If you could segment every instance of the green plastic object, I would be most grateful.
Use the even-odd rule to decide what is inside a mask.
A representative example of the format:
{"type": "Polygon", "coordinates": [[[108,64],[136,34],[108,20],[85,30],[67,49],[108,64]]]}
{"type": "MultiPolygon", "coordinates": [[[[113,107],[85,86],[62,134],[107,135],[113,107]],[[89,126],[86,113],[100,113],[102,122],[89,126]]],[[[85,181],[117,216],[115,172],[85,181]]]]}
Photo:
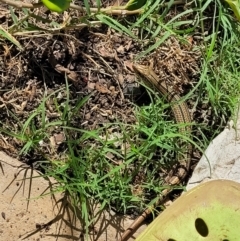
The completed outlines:
{"type": "Polygon", "coordinates": [[[180,197],[169,207],[165,210],[150,224],[146,230],[137,237],[136,241],[240,241],[240,184],[236,182],[227,180],[214,180],[201,184],[187,192],[180,197]]]}
{"type": "Polygon", "coordinates": [[[71,1],[72,0],[42,0],[42,3],[50,10],[54,12],[56,12],[60,13],[68,9],[70,5],[71,1]]]}

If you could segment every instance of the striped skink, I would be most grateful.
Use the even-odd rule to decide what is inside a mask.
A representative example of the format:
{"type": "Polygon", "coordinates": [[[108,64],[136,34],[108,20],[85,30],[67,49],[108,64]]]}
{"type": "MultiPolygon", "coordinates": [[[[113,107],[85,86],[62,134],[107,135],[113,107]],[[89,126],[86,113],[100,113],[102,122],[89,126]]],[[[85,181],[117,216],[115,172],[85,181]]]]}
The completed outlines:
{"type": "MultiPolygon", "coordinates": [[[[181,134],[186,136],[189,138],[191,135],[191,126],[189,125],[191,122],[191,118],[187,104],[183,101],[182,101],[180,96],[169,89],[165,83],[160,81],[160,80],[151,67],[145,66],[146,65],[133,64],[133,69],[139,77],[147,86],[155,88],[159,93],[165,97],[170,104],[175,120],[179,125],[180,123],[179,131],[181,134]]],[[[163,190],[157,201],[154,206],[156,207],[162,203],[164,199],[172,190],[171,186],[180,184],[185,177],[190,167],[192,147],[191,144],[184,145],[183,141],[179,144],[183,149],[183,154],[178,154],[178,163],[176,167],[174,167],[173,174],[171,177],[167,177],[165,181],[169,188],[163,190]]],[[[120,241],[126,241],[132,233],[133,234],[146,218],[152,211],[154,207],[146,209],[137,219],[135,219],[131,226],[127,229],[125,231],[119,240],[120,241]]]]}

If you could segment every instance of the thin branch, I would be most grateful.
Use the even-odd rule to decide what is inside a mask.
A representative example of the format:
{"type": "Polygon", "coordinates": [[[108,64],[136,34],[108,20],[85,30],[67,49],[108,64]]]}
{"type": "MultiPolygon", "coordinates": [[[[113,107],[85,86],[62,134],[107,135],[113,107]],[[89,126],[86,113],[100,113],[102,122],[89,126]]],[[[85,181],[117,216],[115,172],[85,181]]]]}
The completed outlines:
{"type": "MultiPolygon", "coordinates": [[[[142,8],[131,11],[123,9],[125,8],[123,7],[109,7],[107,8],[100,8],[102,9],[94,8],[90,8],[90,12],[93,13],[97,13],[99,12],[111,15],[132,15],[139,14],[143,13],[144,9],[142,8]]],[[[40,2],[32,4],[30,3],[26,3],[21,1],[7,0],[0,0],[0,2],[10,5],[17,8],[28,8],[32,9],[41,7],[44,4],[40,2]]],[[[78,10],[82,12],[86,12],[86,9],[82,7],[71,3],[70,6],[71,10],[72,9],[78,10]]],[[[173,2],[173,5],[178,5],[187,3],[186,2],[186,0],[177,0],[173,2]]],[[[167,6],[168,4],[169,3],[165,3],[161,5],[163,6],[167,6]]]]}
{"type": "MultiPolygon", "coordinates": [[[[130,15],[139,14],[143,12],[143,8],[142,10],[141,8],[136,10],[130,11],[123,9],[122,9],[115,7],[109,7],[107,8],[99,8],[101,9],[95,8],[90,8],[90,12],[92,13],[96,13],[100,12],[101,13],[105,13],[111,15],[130,15]]],[[[86,12],[86,9],[80,6],[74,4],[70,4],[70,8],[82,11],[82,12],[86,12]]]]}
{"type": "MultiPolygon", "coordinates": [[[[116,9],[116,7],[115,6],[113,10],[111,7],[107,7],[109,8],[104,8],[100,9],[96,8],[90,8],[90,12],[94,13],[101,12],[108,14],[117,15],[129,15],[138,14],[143,10],[141,9],[131,11],[116,9]]],[[[44,5],[40,2],[34,4],[22,2],[23,1],[5,0],[0,0],[0,2],[4,3],[17,8],[29,8],[31,9],[38,8],[44,5]]],[[[82,12],[86,12],[86,9],[80,6],[74,4],[70,4],[70,8],[78,10],[82,12]]]]}
{"type": "Polygon", "coordinates": [[[4,0],[0,0],[0,2],[2,2],[17,8],[38,8],[42,6],[43,5],[42,3],[30,4],[32,3],[27,3],[20,1],[4,0]]]}

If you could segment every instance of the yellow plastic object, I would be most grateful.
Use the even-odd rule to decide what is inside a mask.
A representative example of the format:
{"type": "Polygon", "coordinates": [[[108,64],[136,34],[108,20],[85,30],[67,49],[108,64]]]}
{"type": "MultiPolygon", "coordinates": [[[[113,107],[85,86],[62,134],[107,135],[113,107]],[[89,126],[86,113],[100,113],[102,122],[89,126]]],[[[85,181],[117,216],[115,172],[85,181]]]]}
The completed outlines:
{"type": "Polygon", "coordinates": [[[150,224],[146,230],[137,237],[136,241],[218,241],[240,241],[240,184],[229,180],[214,180],[199,185],[181,196],[169,207],[165,210],[150,224]]]}
{"type": "Polygon", "coordinates": [[[42,0],[42,2],[49,10],[60,13],[64,11],[69,8],[71,0],[42,0]]]}

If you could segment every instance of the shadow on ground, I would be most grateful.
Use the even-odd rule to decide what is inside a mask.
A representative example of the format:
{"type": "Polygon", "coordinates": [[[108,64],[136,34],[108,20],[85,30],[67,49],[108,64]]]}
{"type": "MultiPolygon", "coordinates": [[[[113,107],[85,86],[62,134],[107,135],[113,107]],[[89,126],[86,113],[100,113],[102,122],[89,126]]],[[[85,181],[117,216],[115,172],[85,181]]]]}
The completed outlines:
{"type": "MultiPolygon", "coordinates": [[[[1,169],[0,186],[1,195],[0,196],[0,209],[1,213],[0,222],[0,233],[2,241],[13,240],[22,240],[31,241],[35,240],[48,241],[57,240],[61,241],[66,240],[92,240],[96,241],[111,240],[116,240],[124,230],[130,225],[133,220],[126,217],[120,216],[112,212],[105,211],[100,213],[97,204],[93,208],[93,214],[97,220],[91,225],[88,235],[89,239],[86,238],[87,234],[84,230],[84,222],[79,220],[76,216],[80,216],[80,210],[74,210],[67,197],[58,193],[50,195],[42,195],[49,193],[49,184],[54,186],[54,180],[47,180],[40,178],[38,173],[2,152],[0,152],[1,169]]],[[[134,236],[130,240],[135,238],[146,226],[142,226],[134,236]]]]}

